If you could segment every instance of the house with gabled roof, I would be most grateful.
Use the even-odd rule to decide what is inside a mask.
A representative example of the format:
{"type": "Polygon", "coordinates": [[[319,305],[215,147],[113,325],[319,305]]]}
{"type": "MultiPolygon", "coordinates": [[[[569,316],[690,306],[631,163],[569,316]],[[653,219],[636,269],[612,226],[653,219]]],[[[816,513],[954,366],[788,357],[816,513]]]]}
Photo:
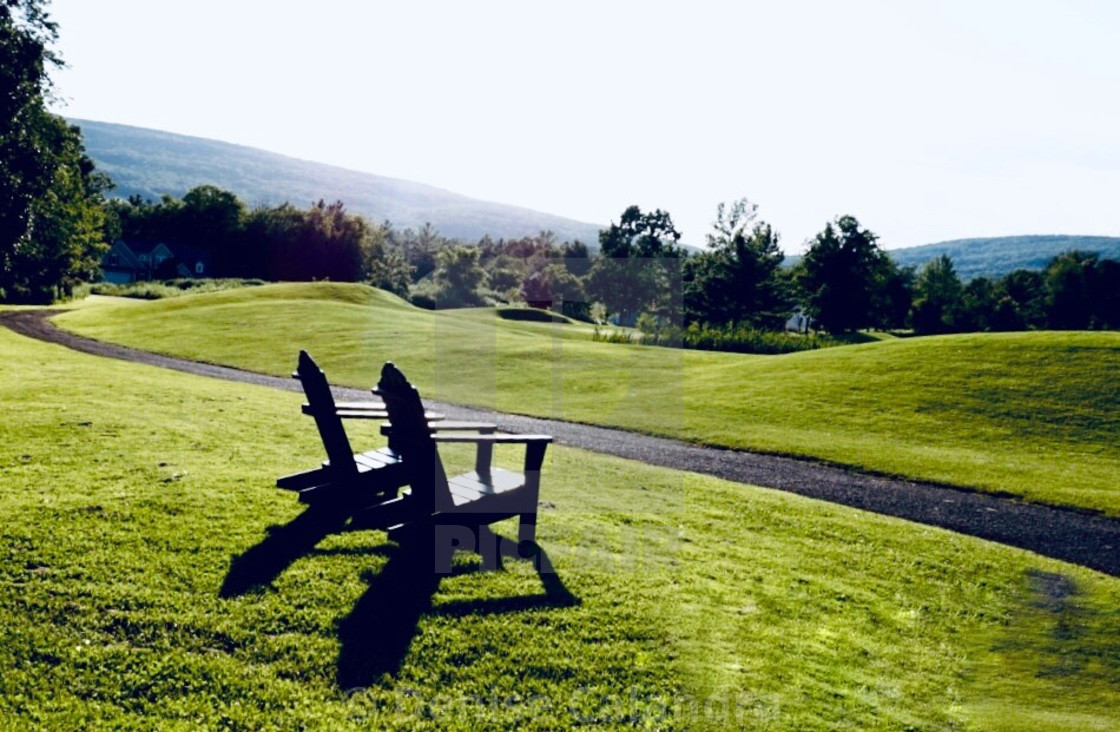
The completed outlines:
{"type": "Polygon", "coordinates": [[[208,252],[186,245],[170,246],[164,243],[128,242],[118,238],[102,258],[101,266],[104,281],[121,284],[142,280],[208,277],[211,273],[211,258],[208,252]]]}

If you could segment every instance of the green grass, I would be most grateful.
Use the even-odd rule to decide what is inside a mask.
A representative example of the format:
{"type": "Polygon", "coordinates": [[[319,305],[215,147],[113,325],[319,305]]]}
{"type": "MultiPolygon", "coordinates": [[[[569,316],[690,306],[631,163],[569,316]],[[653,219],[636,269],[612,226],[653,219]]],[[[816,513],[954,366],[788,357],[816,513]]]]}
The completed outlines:
{"type": "Polygon", "coordinates": [[[1110,332],[985,334],[881,340],[853,346],[777,356],[755,356],[593,343],[591,326],[501,320],[492,309],[424,312],[386,293],[355,285],[308,284],[271,286],[179,298],[130,308],[106,299],[55,319],[60,326],[97,338],[176,355],[277,374],[290,373],[298,349],[309,349],[335,382],[364,387],[374,383],[382,361],[396,361],[429,398],[544,416],[628,428],[702,443],[812,458],[882,473],[1012,494],[1034,501],[1080,507],[1120,516],[1120,381],[1120,334],[1110,332]]]}
{"type": "MultiPolygon", "coordinates": [[[[300,513],[294,497],[272,487],[275,476],[312,466],[322,458],[311,421],[300,416],[297,395],[86,356],[0,331],[8,366],[0,372],[5,418],[0,425],[0,670],[0,728],[551,729],[582,725],[598,728],[931,729],[1115,729],[1120,722],[1120,580],[1014,549],[794,496],[557,447],[550,450],[544,474],[539,538],[575,603],[551,600],[527,562],[509,562],[503,572],[475,573],[472,555],[458,555],[456,573],[419,595],[394,548],[377,532],[331,536],[268,583],[220,596],[233,558],[268,540],[286,546],[285,525],[300,513]],[[386,673],[362,677],[363,663],[382,654],[396,659],[386,673]]],[[[354,425],[351,438],[370,447],[378,439],[370,426],[354,425]]],[[[451,465],[470,463],[469,453],[451,453],[451,465]]]]}

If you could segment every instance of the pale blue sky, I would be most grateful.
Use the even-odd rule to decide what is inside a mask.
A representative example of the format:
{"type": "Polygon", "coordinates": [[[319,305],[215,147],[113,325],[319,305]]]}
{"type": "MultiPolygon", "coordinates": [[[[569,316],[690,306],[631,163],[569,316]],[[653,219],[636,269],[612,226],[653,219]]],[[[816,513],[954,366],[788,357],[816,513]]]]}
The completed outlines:
{"type": "Polygon", "coordinates": [[[431,184],[477,197],[605,224],[630,204],[668,209],[690,243],[701,244],[719,203],[747,195],[783,236],[783,248],[792,252],[837,214],[853,213],[891,248],[962,237],[1035,233],[1120,234],[1120,0],[740,2],[495,2],[211,0],[177,3],[154,0],[53,0],[52,13],[61,26],[60,49],[71,68],[55,76],[69,116],[148,127],[246,144],[298,157],[431,184]]]}

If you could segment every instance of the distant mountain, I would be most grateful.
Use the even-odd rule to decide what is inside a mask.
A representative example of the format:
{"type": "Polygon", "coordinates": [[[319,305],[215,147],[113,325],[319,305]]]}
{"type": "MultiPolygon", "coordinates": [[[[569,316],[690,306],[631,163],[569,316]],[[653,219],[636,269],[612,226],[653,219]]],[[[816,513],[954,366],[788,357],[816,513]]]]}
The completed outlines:
{"type": "Polygon", "coordinates": [[[419,228],[429,221],[442,235],[473,241],[487,234],[494,238],[516,238],[551,229],[560,241],[579,239],[589,245],[597,245],[599,226],[519,207],[478,200],[427,185],[301,160],[246,146],[111,123],[72,119],[82,130],[88,155],[117,185],[112,195],[126,197],[136,194],[157,200],[164,194],[180,197],[196,185],[211,184],[234,193],[248,205],[275,205],[286,201],[304,208],[319,200],[342,200],[349,210],[375,222],[389,219],[397,228],[419,228]]]}
{"type": "MultiPolygon", "coordinates": [[[[886,251],[899,266],[911,266],[918,270],[926,263],[945,254],[949,256],[959,277],[964,281],[980,277],[1000,278],[1017,269],[1040,270],[1055,256],[1065,251],[1078,250],[1098,253],[1103,258],[1120,260],[1120,237],[1057,235],[1024,235],[1020,236],[960,239],[886,251]]],[[[794,267],[801,259],[803,255],[787,255],[783,262],[784,267],[794,267]]]]}
{"type": "Polygon", "coordinates": [[[1005,237],[961,239],[906,248],[889,250],[890,256],[901,266],[912,266],[919,268],[927,262],[946,254],[950,257],[959,276],[966,281],[980,276],[1001,277],[1016,269],[1041,269],[1056,255],[1071,250],[1098,252],[1102,258],[1120,259],[1120,237],[1053,235],[1026,235],[1005,237]]]}

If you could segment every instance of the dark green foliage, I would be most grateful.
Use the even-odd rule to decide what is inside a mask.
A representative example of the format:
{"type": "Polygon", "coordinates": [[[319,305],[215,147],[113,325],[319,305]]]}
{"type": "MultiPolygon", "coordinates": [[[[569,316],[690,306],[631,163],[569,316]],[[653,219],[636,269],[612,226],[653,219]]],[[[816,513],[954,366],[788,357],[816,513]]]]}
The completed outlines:
{"type": "Polygon", "coordinates": [[[95,275],[104,243],[105,220],[102,193],[110,184],[104,176],[95,173],[92,161],[85,155],[80,131],[45,109],[50,90],[49,68],[61,63],[49,46],[57,39],[57,29],[45,11],[46,3],[39,0],[6,0],[0,4],[0,299],[15,302],[45,303],[70,294],[76,284],[95,275]]]}
{"type": "Polygon", "coordinates": [[[874,323],[875,327],[885,330],[904,329],[907,325],[914,295],[915,271],[910,267],[899,267],[889,257],[885,264],[873,302],[874,323]]]}
{"type": "Polygon", "coordinates": [[[1096,292],[1095,275],[1099,257],[1096,253],[1071,251],[1060,254],[1049,263],[1044,274],[1047,292],[1048,323],[1051,328],[1063,330],[1087,329],[1092,324],[1094,305],[1092,299],[1096,292]]]}
{"type": "Polygon", "coordinates": [[[213,279],[205,278],[193,279],[175,278],[158,281],[140,281],[124,284],[104,282],[94,283],[83,287],[83,291],[90,294],[153,300],[168,298],[182,295],[258,286],[266,284],[262,279],[213,279]]]}
{"type": "Polygon", "coordinates": [[[650,311],[676,321],[680,320],[682,293],[681,260],[688,255],[679,244],[680,236],[668,213],[659,209],[644,214],[638,206],[630,206],[623,213],[618,224],[613,224],[599,234],[601,256],[591,266],[587,280],[588,292],[624,321],[632,320],[640,313],[650,311]]]}
{"type": "Polygon", "coordinates": [[[349,213],[340,200],[328,205],[323,199],[304,210],[287,203],[248,211],[242,202],[231,192],[207,185],[190,190],[181,201],[166,195],[157,203],[136,197],[112,202],[111,207],[117,229],[126,242],[167,243],[170,247],[189,246],[211,255],[214,273],[220,277],[251,278],[294,281],[326,280],[339,281],[364,281],[403,296],[407,294],[412,270],[400,246],[394,244],[395,233],[387,223],[375,228],[359,216],[349,213]]]}
{"type": "Polygon", "coordinates": [[[755,327],[777,329],[781,327],[791,309],[790,284],[780,268],[784,256],[778,246],[779,237],[769,224],[755,221],[757,207],[744,198],[734,202],[728,210],[723,203],[718,205],[714,232],[707,235],[708,250],[687,260],[684,269],[684,303],[686,318],[689,322],[726,323],[746,324],[755,327]]]}
{"type": "Polygon", "coordinates": [[[683,327],[643,318],[638,321],[643,333],[639,337],[622,330],[595,330],[591,339],[598,342],[635,344],[703,350],[755,354],[784,354],[838,345],[842,342],[820,334],[794,334],[754,328],[746,324],[713,325],[706,323],[693,323],[683,327]]]}
{"type": "Polygon", "coordinates": [[[480,255],[478,249],[459,246],[440,251],[437,258],[438,265],[433,277],[436,286],[434,300],[437,307],[446,308],[467,307],[485,305],[485,300],[481,291],[487,283],[487,272],[479,265],[480,255]]]}
{"type": "Polygon", "coordinates": [[[889,259],[877,244],[877,236],[867,229],[862,229],[854,217],[845,215],[831,222],[814,239],[809,250],[798,265],[797,280],[811,315],[830,332],[840,333],[872,326],[875,319],[875,303],[882,296],[883,284],[890,269],[889,259]]]}
{"type": "Polygon", "coordinates": [[[978,331],[1010,331],[1043,328],[1059,330],[1075,330],[1095,328],[1115,328],[1120,321],[1117,317],[1120,264],[1113,260],[1101,260],[1096,253],[1070,251],[1053,258],[1043,271],[1016,270],[1001,279],[975,278],[962,288],[951,261],[946,254],[926,265],[916,282],[912,326],[919,333],[978,331]]]}
{"type": "Polygon", "coordinates": [[[963,290],[961,283],[955,272],[952,261],[946,254],[926,264],[918,274],[914,288],[914,300],[911,315],[913,329],[919,333],[948,333],[957,330],[963,290]]]}

